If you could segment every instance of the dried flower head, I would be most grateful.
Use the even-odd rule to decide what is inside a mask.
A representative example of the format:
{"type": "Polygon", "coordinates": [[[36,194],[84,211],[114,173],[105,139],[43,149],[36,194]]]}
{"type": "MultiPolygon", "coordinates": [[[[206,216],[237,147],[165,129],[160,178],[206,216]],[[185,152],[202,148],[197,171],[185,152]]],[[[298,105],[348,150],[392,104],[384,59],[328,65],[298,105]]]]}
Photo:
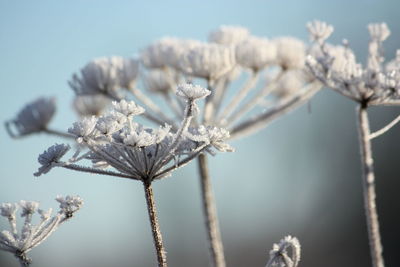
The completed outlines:
{"type": "Polygon", "coordinates": [[[55,144],[39,155],[38,160],[38,161],[41,165],[41,166],[38,171],[33,175],[38,176],[42,175],[40,174],[45,174],[49,172],[53,167],[58,165],[59,164],[59,160],[70,150],[70,146],[69,145],[61,144],[55,144]]]}
{"type": "Polygon", "coordinates": [[[301,246],[297,238],[292,236],[288,235],[277,244],[274,244],[272,249],[270,252],[270,258],[266,266],[267,267],[297,267],[300,261],[301,246]],[[289,254],[288,249],[293,249],[290,257],[289,254]]]}
{"type": "Polygon", "coordinates": [[[231,26],[223,25],[218,28],[210,33],[208,38],[209,42],[212,42],[224,45],[228,45],[235,44],[246,39],[250,34],[249,30],[247,28],[238,26],[231,26]]]}
{"type": "Polygon", "coordinates": [[[332,33],[334,29],[334,27],[333,26],[321,21],[315,20],[314,21],[307,23],[307,28],[310,34],[310,38],[312,41],[316,41],[321,43],[325,41],[332,33]]]}
{"type": "Polygon", "coordinates": [[[291,37],[282,37],[274,39],[277,50],[277,61],[280,66],[284,69],[299,69],[304,67],[305,59],[306,56],[305,51],[305,44],[301,40],[291,37]]]}
{"type": "Polygon", "coordinates": [[[56,111],[55,98],[46,98],[42,97],[28,104],[18,113],[16,118],[12,120],[6,122],[6,128],[11,137],[16,138],[31,134],[40,132],[46,129],[49,123],[56,111]]]}
{"type": "MultiPolygon", "coordinates": [[[[196,110],[195,100],[206,97],[210,92],[206,89],[198,86],[188,85],[183,85],[178,88],[178,93],[187,100],[184,117],[179,128],[173,131],[171,125],[165,125],[156,129],[148,128],[138,123],[132,121],[133,117],[143,112],[142,108],[131,102],[122,101],[113,103],[113,110],[97,118],[93,117],[74,124],[73,128],[70,129],[70,133],[75,135],[79,143],[87,147],[90,151],[79,157],[75,157],[66,162],[59,162],[57,156],[55,160],[47,160],[37,174],[45,173],[53,166],[59,166],[80,171],[111,175],[139,180],[147,183],[166,176],[174,170],[186,164],[200,153],[213,146],[221,151],[231,151],[230,146],[224,144],[224,140],[229,137],[229,132],[210,128],[204,132],[203,140],[193,141],[186,137],[186,133],[196,110]],[[94,163],[92,168],[76,165],[75,162],[86,159],[94,163]],[[117,172],[102,170],[106,165],[114,168],[117,172]]],[[[54,151],[54,147],[48,150],[54,151]]]]}
{"type": "Polygon", "coordinates": [[[81,69],[80,74],[73,74],[72,78],[69,82],[70,87],[72,88],[77,95],[93,95],[102,94],[115,99],[119,99],[121,92],[118,90],[122,88],[130,89],[133,87],[137,77],[138,71],[138,61],[134,59],[128,59],[117,56],[113,56],[111,57],[104,57],[95,59],[88,63],[81,69]]]}
{"type": "Polygon", "coordinates": [[[364,67],[356,61],[355,55],[346,42],[344,46],[333,46],[322,42],[320,44],[321,54],[307,57],[307,65],[313,75],[328,87],[357,102],[367,105],[394,105],[400,103],[400,76],[396,70],[393,72],[391,68],[394,61],[390,61],[386,66],[382,66],[384,61],[382,43],[389,35],[390,31],[385,24],[369,24],[368,28],[370,32],[371,39],[369,45],[369,49],[367,66],[364,67]]]}
{"type": "Polygon", "coordinates": [[[178,85],[176,94],[181,97],[185,98],[186,100],[193,101],[195,100],[204,98],[208,96],[211,92],[202,86],[190,84],[181,84],[179,85],[178,85]]]}
{"type": "Polygon", "coordinates": [[[256,36],[251,36],[236,44],[236,60],[238,64],[246,68],[252,69],[256,71],[262,69],[268,65],[276,62],[277,50],[275,43],[268,40],[264,38],[254,37],[256,36]]]}
{"type": "Polygon", "coordinates": [[[77,95],[79,96],[75,96],[73,103],[73,107],[79,116],[85,117],[90,116],[97,116],[102,114],[110,102],[108,98],[103,95],[77,95]]]}
{"type": "Polygon", "coordinates": [[[234,68],[236,63],[235,61],[234,46],[225,46],[217,44],[211,43],[203,43],[203,44],[195,46],[185,52],[182,56],[180,64],[180,70],[187,75],[206,79],[211,80],[218,78],[227,73],[234,68]]]}
{"type": "Polygon", "coordinates": [[[37,246],[50,236],[58,227],[61,224],[71,217],[82,206],[83,202],[79,197],[68,196],[63,200],[63,205],[60,210],[56,215],[52,216],[52,209],[45,211],[37,208],[39,207],[39,202],[21,200],[19,204],[22,210],[21,215],[25,219],[20,232],[18,231],[15,213],[18,205],[15,203],[4,203],[0,204],[1,215],[8,219],[10,227],[10,231],[4,229],[0,234],[0,250],[6,251],[11,253],[20,260],[21,266],[29,266],[32,260],[25,254],[37,246]],[[32,225],[32,220],[35,213],[40,214],[40,222],[36,225],[32,225]]]}

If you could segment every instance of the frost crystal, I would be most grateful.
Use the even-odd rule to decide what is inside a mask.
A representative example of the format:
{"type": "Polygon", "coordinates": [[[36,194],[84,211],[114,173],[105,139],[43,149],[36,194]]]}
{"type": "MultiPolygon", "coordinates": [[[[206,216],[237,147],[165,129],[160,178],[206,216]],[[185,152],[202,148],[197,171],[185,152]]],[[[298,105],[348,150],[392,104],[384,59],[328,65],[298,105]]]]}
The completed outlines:
{"type": "Polygon", "coordinates": [[[196,128],[191,128],[186,134],[188,138],[195,142],[203,142],[211,145],[221,152],[232,152],[235,150],[228,144],[224,142],[229,139],[230,135],[226,129],[210,126],[204,126],[202,125],[196,128]]]}
{"type": "Polygon", "coordinates": [[[9,134],[13,137],[21,137],[30,134],[42,131],[46,129],[48,124],[52,118],[56,110],[55,102],[55,98],[46,98],[42,97],[28,104],[18,113],[16,118],[7,122],[6,123],[6,127],[9,134]],[[16,133],[12,132],[16,129],[16,133]]]}
{"type": "Polygon", "coordinates": [[[59,206],[63,214],[68,218],[72,217],[75,212],[79,210],[82,207],[83,203],[83,199],[78,196],[72,196],[68,195],[65,197],[58,195],[56,198],[56,202],[57,200],[60,204],[59,206]]]}
{"type": "Polygon", "coordinates": [[[73,123],[73,126],[67,130],[69,133],[77,137],[78,142],[80,142],[85,138],[93,134],[95,130],[95,128],[97,121],[97,117],[93,116],[88,118],[83,118],[81,121],[73,123]]]}
{"type": "Polygon", "coordinates": [[[31,259],[27,257],[26,253],[41,243],[57,229],[59,225],[71,217],[73,213],[77,211],[82,205],[82,200],[78,197],[67,196],[64,201],[60,211],[56,215],[52,216],[52,209],[45,211],[38,209],[39,204],[38,202],[21,200],[19,206],[22,208],[21,217],[25,218],[19,234],[18,232],[15,214],[17,207],[17,203],[4,203],[0,204],[1,215],[5,217],[9,220],[11,231],[3,230],[0,234],[0,250],[7,251],[13,254],[20,262],[22,266],[29,266],[31,259]],[[32,225],[32,217],[37,212],[40,216],[40,222],[36,225],[32,225]]]}
{"type": "Polygon", "coordinates": [[[38,160],[38,161],[41,165],[41,166],[38,171],[39,172],[34,173],[35,176],[40,176],[41,174],[45,174],[49,172],[51,168],[58,164],[60,159],[69,151],[70,147],[69,145],[61,144],[55,144],[39,155],[38,160]]]}
{"type": "Polygon", "coordinates": [[[220,26],[217,30],[213,31],[210,33],[208,38],[209,42],[212,42],[220,44],[225,45],[235,44],[247,38],[250,34],[249,30],[246,28],[238,26],[228,26],[222,25],[224,26],[220,26]]]}
{"type": "Polygon", "coordinates": [[[206,97],[212,92],[198,85],[188,84],[181,84],[179,85],[178,85],[176,93],[177,95],[184,98],[188,100],[192,100],[201,99],[206,97]]]}
{"type": "Polygon", "coordinates": [[[145,112],[144,108],[143,108],[139,106],[133,101],[130,101],[122,100],[119,102],[113,101],[113,104],[112,102],[115,111],[124,115],[127,117],[135,116],[141,114],[145,112]]]}
{"type": "Polygon", "coordinates": [[[256,70],[262,69],[269,64],[275,63],[277,54],[277,50],[275,44],[267,39],[252,36],[236,44],[236,57],[237,63],[244,67],[256,70]]]}

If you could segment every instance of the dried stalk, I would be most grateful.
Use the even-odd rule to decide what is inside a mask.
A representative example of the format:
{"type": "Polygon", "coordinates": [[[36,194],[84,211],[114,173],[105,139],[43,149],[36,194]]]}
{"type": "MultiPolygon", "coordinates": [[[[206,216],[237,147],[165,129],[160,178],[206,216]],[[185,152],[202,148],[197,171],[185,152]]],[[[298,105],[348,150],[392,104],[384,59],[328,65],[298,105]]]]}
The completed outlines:
{"type": "Polygon", "coordinates": [[[369,121],[366,106],[361,104],[357,109],[359,142],[361,153],[361,159],[363,174],[362,180],[363,186],[364,203],[366,216],[369,239],[370,251],[372,259],[373,267],[384,267],[384,261],[382,253],[383,251],[379,229],[379,224],[376,203],[375,180],[373,165],[373,161],[371,145],[369,121]]]}
{"type": "Polygon", "coordinates": [[[153,238],[157,256],[158,266],[161,267],[167,267],[166,253],[165,250],[162,239],[162,235],[160,229],[159,223],[158,222],[157,213],[155,205],[153,191],[150,182],[144,182],[144,188],[147,205],[150,223],[151,225],[153,238]]]}
{"type": "Polygon", "coordinates": [[[198,157],[198,165],[200,177],[203,209],[208,237],[209,241],[209,247],[212,259],[213,267],[224,267],[226,266],[221,236],[219,228],[219,224],[217,214],[216,207],[211,184],[209,173],[208,165],[206,155],[200,154],[198,157]]]}

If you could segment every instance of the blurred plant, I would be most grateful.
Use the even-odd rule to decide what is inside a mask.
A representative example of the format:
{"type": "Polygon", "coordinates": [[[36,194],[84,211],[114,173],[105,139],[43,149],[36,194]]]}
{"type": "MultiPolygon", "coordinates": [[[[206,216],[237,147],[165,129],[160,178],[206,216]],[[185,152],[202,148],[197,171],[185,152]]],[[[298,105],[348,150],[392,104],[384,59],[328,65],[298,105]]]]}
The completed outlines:
{"type": "Polygon", "coordinates": [[[52,216],[52,209],[45,211],[38,208],[40,203],[32,201],[26,201],[22,200],[18,203],[4,203],[0,204],[0,208],[1,216],[7,217],[12,231],[4,230],[0,233],[0,249],[11,253],[18,258],[21,266],[29,266],[31,263],[31,259],[25,254],[41,243],[51,235],[58,227],[60,225],[72,217],[74,213],[80,209],[83,204],[83,202],[81,198],[77,196],[68,196],[64,197],[57,195],[56,199],[60,204],[60,209],[58,213],[52,216]],[[19,205],[22,209],[21,216],[26,218],[20,232],[19,234],[17,228],[16,212],[19,205]],[[41,220],[36,226],[32,224],[32,216],[37,212],[40,216],[41,220]]]}
{"type": "Polygon", "coordinates": [[[382,254],[383,250],[380,237],[378,216],[376,206],[375,179],[371,144],[371,140],[383,134],[400,121],[400,115],[380,130],[371,133],[368,119],[367,108],[371,106],[400,105],[400,50],[398,50],[396,58],[383,65],[384,60],[382,43],[391,34],[385,23],[368,24],[368,28],[370,36],[367,65],[364,67],[355,61],[356,59],[346,40],[342,46],[334,46],[325,42],[333,31],[332,26],[320,21],[314,21],[307,25],[314,44],[314,49],[318,52],[313,56],[308,56],[307,65],[314,76],[328,87],[357,103],[357,111],[358,129],[363,175],[363,182],[364,202],[372,261],[374,267],[384,267],[384,262],[382,254]]]}
{"type": "MultiPolygon", "coordinates": [[[[68,83],[76,95],[73,107],[83,119],[72,127],[68,133],[59,134],[66,137],[75,136],[80,146],[91,150],[81,155],[79,149],[69,161],[59,161],[70,148],[66,145],[56,145],[50,148],[38,158],[42,166],[35,175],[46,173],[53,167],[57,166],[82,171],[140,180],[151,189],[150,182],[163,177],[178,167],[197,157],[200,177],[203,206],[213,266],[225,267],[225,261],[211,183],[206,152],[212,153],[211,146],[221,151],[231,151],[231,147],[225,144],[223,140],[247,136],[267,126],[272,120],[285,114],[309,100],[321,87],[321,83],[308,73],[305,63],[306,54],[313,53],[302,41],[291,37],[271,39],[252,36],[247,28],[232,26],[223,26],[210,33],[208,42],[165,37],[151,44],[140,52],[140,59],[124,58],[117,56],[98,58],[86,64],[68,83]],[[131,121],[132,116],[139,114],[157,125],[166,125],[157,131],[142,126],[131,121]],[[93,167],[80,166],[75,163],[84,159],[93,161],[93,167]],[[114,104],[114,111],[104,113],[111,100],[120,102],[114,104]],[[199,107],[195,103],[196,98],[206,98],[205,103],[199,107]],[[239,90],[235,88],[243,76],[248,77],[239,90]],[[132,99],[141,104],[146,112],[131,102],[126,102],[132,99]],[[178,87],[177,95],[184,99],[175,97],[175,88],[181,83],[189,83],[178,87]],[[206,85],[208,90],[196,85],[189,85],[195,82],[206,85]],[[129,106],[136,110],[129,114],[124,111],[129,106]],[[101,169],[107,166],[113,167],[118,172],[101,169]],[[141,77],[142,85],[148,92],[138,89],[141,77]],[[159,97],[165,101],[160,105],[159,97]]],[[[47,131],[47,123],[22,135],[47,131]]],[[[159,264],[164,264],[165,255],[158,248],[159,264]]],[[[152,232],[157,246],[157,233],[152,232]]]]}
{"type": "Polygon", "coordinates": [[[300,261],[301,252],[301,248],[299,240],[295,237],[288,235],[277,244],[274,244],[272,249],[270,251],[270,258],[266,266],[267,267],[297,267],[300,261]],[[291,258],[289,255],[288,249],[292,249],[291,258]]]}

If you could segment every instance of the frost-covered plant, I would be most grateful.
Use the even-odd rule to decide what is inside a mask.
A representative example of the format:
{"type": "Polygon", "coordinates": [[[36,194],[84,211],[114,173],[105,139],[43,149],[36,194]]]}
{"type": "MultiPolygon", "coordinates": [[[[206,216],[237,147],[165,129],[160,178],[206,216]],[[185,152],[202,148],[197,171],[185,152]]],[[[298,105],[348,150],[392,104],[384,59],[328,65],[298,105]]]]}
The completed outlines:
{"type": "Polygon", "coordinates": [[[300,261],[301,252],[301,248],[299,240],[295,237],[289,235],[281,239],[278,244],[273,244],[273,248],[270,251],[270,257],[266,267],[297,267],[300,261]],[[289,254],[289,249],[291,249],[291,257],[289,254]]]}
{"type": "MultiPolygon", "coordinates": [[[[168,37],[156,41],[140,51],[140,59],[129,59],[115,56],[98,58],[91,61],[82,68],[79,73],[74,74],[69,82],[76,95],[74,107],[79,115],[87,118],[74,125],[70,133],[76,136],[81,145],[87,146],[91,151],[82,155],[77,155],[68,161],[60,161],[61,157],[69,148],[65,145],[59,145],[50,149],[51,158],[45,153],[39,161],[43,165],[36,174],[44,173],[56,166],[129,178],[135,177],[139,180],[150,180],[161,178],[174,168],[172,162],[179,163],[181,158],[170,156],[161,160],[155,158],[155,148],[169,150],[175,153],[192,151],[193,156],[198,158],[203,204],[206,224],[213,264],[219,267],[225,267],[225,262],[211,186],[207,160],[205,153],[193,153],[203,145],[205,151],[212,153],[210,146],[226,152],[232,149],[222,141],[226,139],[237,138],[252,134],[263,128],[274,119],[283,115],[306,102],[320,89],[321,83],[311,76],[305,66],[305,54],[310,51],[302,41],[291,37],[269,38],[253,36],[247,28],[236,26],[222,26],[209,34],[209,42],[168,37]],[[103,113],[110,101],[128,101],[133,99],[144,107],[147,112],[140,114],[156,125],[170,125],[155,131],[132,122],[128,128],[125,124],[126,116],[117,112],[103,113]],[[175,94],[175,88],[181,83],[198,84],[207,84],[208,94],[204,95],[205,103],[198,108],[193,99],[203,92],[203,88],[196,85],[184,85],[193,89],[186,91],[178,90],[178,98],[175,94]],[[136,147],[135,161],[143,165],[138,171],[131,167],[133,163],[123,159],[129,156],[125,150],[125,146],[136,147]],[[180,130],[181,136],[190,142],[182,142],[175,148],[168,147],[180,130]],[[77,162],[84,159],[91,160],[95,168],[77,166],[77,162]],[[234,84],[241,76],[248,76],[246,82],[237,90],[234,84]],[[156,132],[165,132],[167,136],[159,143],[154,143],[156,132]],[[155,100],[159,95],[165,100],[166,110],[155,100]],[[188,111],[197,115],[195,119],[188,119],[188,111]],[[111,165],[117,172],[103,169],[111,165]],[[169,163],[169,168],[162,164],[169,163]],[[140,89],[141,84],[146,90],[140,89]],[[148,176],[144,179],[143,172],[148,176]]],[[[158,150],[157,157],[163,156],[158,150]]]]}
{"type": "Polygon", "coordinates": [[[42,97],[28,104],[17,114],[16,118],[5,122],[5,126],[7,131],[11,137],[16,138],[24,137],[24,136],[36,133],[44,132],[49,134],[53,134],[66,137],[68,135],[64,133],[48,128],[48,125],[53,117],[56,111],[56,107],[55,98],[48,98],[42,97]]]}
{"type": "Polygon", "coordinates": [[[107,175],[141,181],[144,186],[149,215],[159,266],[167,266],[166,256],[161,234],[158,223],[156,209],[151,185],[153,181],[169,176],[171,172],[185,165],[202,153],[206,152],[213,153],[213,148],[222,152],[234,150],[224,142],[229,136],[229,132],[223,129],[209,126],[197,125],[191,125],[198,110],[196,101],[209,95],[210,91],[202,87],[189,84],[183,84],[178,86],[176,94],[186,101],[183,119],[179,126],[175,127],[166,124],[156,129],[149,128],[133,121],[134,117],[144,113],[144,109],[131,101],[122,100],[118,102],[114,101],[112,110],[102,116],[86,118],[73,124],[69,131],[76,139],[79,144],[89,150],[80,154],[79,150],[67,161],[61,161],[61,157],[65,155],[70,148],[68,145],[53,145],[37,158],[41,166],[35,174],[37,176],[46,173],[53,167],[62,167],[78,171],[107,175]],[[82,161],[88,161],[92,163],[92,167],[77,165],[82,161]],[[104,170],[109,167],[114,170],[104,170]]]}
{"type": "Polygon", "coordinates": [[[384,262],[382,254],[383,250],[380,237],[378,216],[376,207],[375,178],[372,153],[371,140],[383,134],[400,121],[400,115],[380,130],[371,133],[368,119],[367,108],[371,106],[400,105],[400,50],[398,50],[396,58],[386,63],[383,54],[382,42],[390,36],[390,31],[385,23],[374,23],[368,25],[370,37],[367,62],[366,67],[356,61],[355,55],[346,40],[343,46],[334,46],[325,42],[333,31],[333,27],[323,22],[315,21],[308,24],[308,28],[314,43],[314,48],[318,52],[313,56],[308,56],[307,65],[315,77],[327,87],[334,90],[357,103],[357,113],[359,140],[362,159],[364,202],[372,261],[374,267],[384,267],[384,262]]]}
{"type": "Polygon", "coordinates": [[[27,255],[28,252],[48,238],[60,225],[72,217],[74,213],[80,209],[83,204],[83,200],[78,196],[64,196],[57,196],[56,199],[60,204],[60,209],[58,213],[52,216],[52,208],[46,211],[39,209],[39,202],[21,200],[19,203],[4,203],[0,204],[0,215],[8,219],[10,230],[3,230],[0,234],[0,250],[6,251],[12,253],[19,261],[21,266],[30,266],[31,260],[27,255]],[[25,219],[20,231],[18,231],[17,226],[16,212],[20,206],[21,212],[20,216],[25,219]],[[40,222],[36,225],[32,225],[32,218],[35,213],[40,214],[40,222]]]}

